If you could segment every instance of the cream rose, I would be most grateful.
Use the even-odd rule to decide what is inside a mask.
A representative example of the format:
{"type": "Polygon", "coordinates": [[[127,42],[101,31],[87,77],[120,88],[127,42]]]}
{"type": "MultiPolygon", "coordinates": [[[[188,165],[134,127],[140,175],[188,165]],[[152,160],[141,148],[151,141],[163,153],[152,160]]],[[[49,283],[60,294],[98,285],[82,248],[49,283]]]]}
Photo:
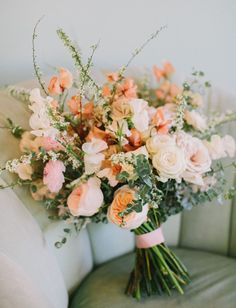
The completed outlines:
{"type": "Polygon", "coordinates": [[[168,135],[159,135],[157,134],[150,138],[146,141],[146,145],[148,152],[152,155],[154,155],[163,145],[170,144],[174,145],[175,143],[174,139],[168,135]]]}
{"type": "Polygon", "coordinates": [[[119,214],[127,208],[128,204],[131,204],[135,198],[135,190],[131,189],[128,185],[125,185],[116,191],[112,204],[109,206],[107,216],[108,214],[108,220],[113,223],[123,228],[128,229],[135,229],[137,228],[146,221],[147,221],[147,214],[149,209],[148,205],[143,206],[142,212],[136,213],[138,212],[133,211],[122,218],[119,214]]]}
{"type": "Polygon", "coordinates": [[[69,196],[67,200],[67,204],[71,214],[74,216],[91,216],[98,212],[100,207],[102,206],[103,202],[104,199],[103,194],[100,188],[101,181],[96,177],[90,177],[87,182],[82,184],[73,190],[69,196]]]}
{"type": "Polygon", "coordinates": [[[153,155],[152,162],[154,167],[157,171],[160,179],[160,181],[165,182],[169,179],[175,179],[179,181],[181,177],[181,174],[185,171],[186,167],[186,162],[184,152],[177,145],[173,144],[169,144],[167,143],[158,148],[157,152],[153,155]]]}
{"type": "Polygon", "coordinates": [[[149,121],[148,107],[148,103],[142,99],[131,99],[133,100],[129,101],[130,106],[132,114],[133,114],[132,118],[131,118],[135,128],[140,132],[143,132],[147,130],[148,129],[149,121]]]}
{"type": "Polygon", "coordinates": [[[188,124],[192,126],[197,130],[199,131],[203,131],[208,128],[207,127],[206,119],[200,114],[194,110],[190,111],[186,110],[188,111],[185,111],[185,119],[187,123],[188,124]]]}

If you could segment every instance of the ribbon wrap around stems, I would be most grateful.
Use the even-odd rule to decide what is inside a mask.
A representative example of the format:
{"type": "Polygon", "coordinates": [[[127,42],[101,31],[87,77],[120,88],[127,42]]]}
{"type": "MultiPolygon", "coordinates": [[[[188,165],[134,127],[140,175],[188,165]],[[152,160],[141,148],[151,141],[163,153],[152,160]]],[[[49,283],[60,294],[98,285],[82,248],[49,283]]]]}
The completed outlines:
{"type": "Polygon", "coordinates": [[[136,247],[139,248],[143,249],[150,248],[154,246],[158,245],[164,242],[165,240],[162,231],[161,227],[160,227],[155,230],[151,232],[144,234],[140,235],[136,235],[136,247]]]}

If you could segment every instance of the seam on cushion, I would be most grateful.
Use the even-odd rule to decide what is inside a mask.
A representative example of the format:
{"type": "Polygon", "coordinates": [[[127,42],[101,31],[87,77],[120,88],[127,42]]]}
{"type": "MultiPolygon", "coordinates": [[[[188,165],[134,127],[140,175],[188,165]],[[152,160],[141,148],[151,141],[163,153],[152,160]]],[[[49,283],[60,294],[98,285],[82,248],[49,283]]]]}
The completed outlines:
{"type": "MultiPolygon", "coordinates": [[[[234,227],[234,218],[236,211],[235,213],[235,209],[236,197],[234,196],[233,200],[232,198],[230,213],[229,229],[228,244],[228,248],[227,255],[229,256],[233,256],[233,253],[232,249],[233,245],[233,240],[235,235],[233,235],[234,227]]],[[[236,187],[236,177],[235,175],[234,182],[234,187],[236,187]]]]}

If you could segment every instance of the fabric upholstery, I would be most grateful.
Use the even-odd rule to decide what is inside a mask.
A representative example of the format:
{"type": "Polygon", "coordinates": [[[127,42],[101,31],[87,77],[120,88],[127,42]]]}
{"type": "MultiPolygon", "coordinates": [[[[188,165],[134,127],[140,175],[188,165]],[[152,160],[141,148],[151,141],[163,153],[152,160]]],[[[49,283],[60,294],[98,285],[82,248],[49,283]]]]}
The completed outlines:
{"type": "MultiPolygon", "coordinates": [[[[37,222],[44,234],[46,241],[48,242],[51,253],[55,255],[58,263],[63,274],[67,289],[70,292],[77,286],[83,278],[91,269],[93,264],[90,243],[87,232],[85,229],[81,234],[71,236],[67,244],[60,249],[56,248],[53,244],[57,241],[60,240],[63,235],[63,229],[68,227],[65,222],[55,223],[48,219],[48,213],[44,206],[39,202],[32,199],[27,187],[15,187],[14,191],[18,197],[37,222]]],[[[10,118],[27,130],[28,126],[29,110],[27,104],[16,100],[8,95],[6,91],[0,91],[0,120],[1,126],[4,122],[6,117],[10,118]]],[[[0,144],[1,148],[0,161],[0,167],[8,160],[20,156],[19,145],[19,141],[6,130],[2,129],[0,131],[0,144]]],[[[3,172],[0,176],[8,183],[14,181],[14,176],[10,175],[10,176],[3,172]]],[[[35,82],[30,81],[21,85],[29,89],[36,86],[35,82]]],[[[1,225],[0,227],[0,234],[1,232],[1,225]]]]}
{"type": "Polygon", "coordinates": [[[64,234],[63,229],[69,226],[60,222],[56,222],[50,224],[44,231],[44,235],[48,243],[49,248],[56,257],[66,285],[67,290],[71,293],[79,284],[88,273],[92,270],[93,264],[93,260],[88,233],[86,229],[81,230],[79,234],[73,233],[67,240],[66,244],[60,248],[55,248],[55,240],[59,239],[64,234]]]}
{"type": "Polygon", "coordinates": [[[7,256],[0,252],[0,304],[1,308],[10,308],[14,307],[19,308],[55,308],[47,297],[41,291],[29,275],[26,274],[25,270],[7,256]]]}
{"type": "MultiPolygon", "coordinates": [[[[32,284],[32,292],[34,295],[34,288],[38,289],[38,294],[43,294],[52,307],[57,308],[66,308],[68,297],[67,292],[61,272],[58,266],[56,258],[50,253],[47,243],[40,229],[34,219],[21,202],[16,195],[16,194],[9,189],[0,190],[0,253],[4,254],[10,258],[17,266],[12,266],[12,271],[16,271],[15,274],[20,274],[19,268],[22,268],[23,279],[26,280],[27,285],[32,284]],[[30,281],[26,279],[30,276],[30,281]]],[[[9,274],[3,284],[6,285],[15,284],[15,293],[19,293],[19,297],[23,289],[17,287],[17,283],[15,275],[11,275],[9,270],[9,274]]],[[[4,263],[0,263],[0,275],[4,275],[5,270],[4,263]]],[[[2,303],[0,301],[0,307],[2,307],[2,303]]],[[[4,184],[2,180],[0,184],[4,184]]]]}
{"type": "MultiPolygon", "coordinates": [[[[215,201],[206,205],[202,205],[190,211],[183,211],[180,238],[180,246],[206,250],[223,254],[228,254],[232,256],[236,256],[236,218],[235,220],[236,202],[235,201],[223,201],[223,204],[221,205],[215,201]]],[[[209,92],[208,101],[208,112],[213,111],[224,112],[227,110],[236,110],[236,97],[219,89],[214,88],[209,92]]],[[[233,167],[227,169],[227,187],[229,188],[235,185],[235,175],[233,167]]],[[[235,122],[226,125],[222,131],[225,135],[227,133],[231,135],[236,139],[236,127],[235,122]]],[[[222,161],[225,166],[230,162],[227,158],[222,161]]]]}
{"type": "Polygon", "coordinates": [[[174,308],[178,307],[187,308],[197,308],[201,307],[208,308],[235,308],[236,296],[235,288],[236,282],[236,260],[221,256],[193,250],[175,249],[176,254],[184,261],[190,272],[192,281],[191,284],[185,287],[185,295],[182,296],[177,293],[170,297],[164,295],[163,297],[155,296],[143,299],[139,302],[132,298],[124,295],[124,291],[134,260],[134,254],[129,254],[111,261],[100,267],[89,275],[82,284],[72,299],[70,308],[124,308],[135,307],[150,308],[157,307],[174,308]]]}

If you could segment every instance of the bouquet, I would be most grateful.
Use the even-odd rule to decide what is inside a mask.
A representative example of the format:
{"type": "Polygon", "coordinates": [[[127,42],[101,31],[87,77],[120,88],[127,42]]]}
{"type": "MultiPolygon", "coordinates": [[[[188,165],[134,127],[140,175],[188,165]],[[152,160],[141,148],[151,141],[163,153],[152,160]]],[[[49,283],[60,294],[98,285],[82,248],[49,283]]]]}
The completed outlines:
{"type": "Polygon", "coordinates": [[[126,293],[138,299],[146,295],[166,293],[170,295],[174,289],[183,294],[184,287],[190,280],[188,272],[184,265],[165,243],[161,227],[168,217],[199,204],[219,197],[232,198],[235,192],[235,187],[225,188],[224,171],[226,167],[235,166],[234,162],[226,166],[219,159],[226,157],[234,157],[235,149],[234,139],[230,135],[221,136],[216,129],[223,124],[236,119],[236,112],[204,116],[202,112],[204,105],[204,93],[211,84],[204,79],[203,71],[195,71],[181,86],[173,83],[174,67],[168,61],[160,68],[154,65],[153,72],[137,79],[125,76],[126,70],[137,54],[141,52],[148,42],[156,37],[160,30],[155,33],[139,48],[134,52],[126,65],[116,72],[107,74],[105,83],[99,86],[90,73],[93,56],[98,44],[92,46],[91,55],[85,63],[79,50],[62,29],[57,30],[57,34],[69,51],[75,64],[76,74],[72,75],[68,69],[60,67],[47,85],[43,80],[36,58],[35,43],[37,25],[33,34],[33,62],[36,75],[41,88],[29,90],[12,87],[8,88],[10,94],[27,103],[30,111],[29,121],[30,131],[25,130],[8,118],[3,128],[9,129],[14,136],[20,139],[19,144],[22,156],[6,162],[1,171],[16,174],[16,180],[7,186],[28,185],[33,199],[40,201],[49,210],[51,219],[65,220],[64,237],[54,245],[60,247],[67,242],[67,238],[73,230],[78,231],[91,221],[96,223],[109,221],[118,227],[131,230],[136,236],[136,260],[126,288],[126,293]]]}

